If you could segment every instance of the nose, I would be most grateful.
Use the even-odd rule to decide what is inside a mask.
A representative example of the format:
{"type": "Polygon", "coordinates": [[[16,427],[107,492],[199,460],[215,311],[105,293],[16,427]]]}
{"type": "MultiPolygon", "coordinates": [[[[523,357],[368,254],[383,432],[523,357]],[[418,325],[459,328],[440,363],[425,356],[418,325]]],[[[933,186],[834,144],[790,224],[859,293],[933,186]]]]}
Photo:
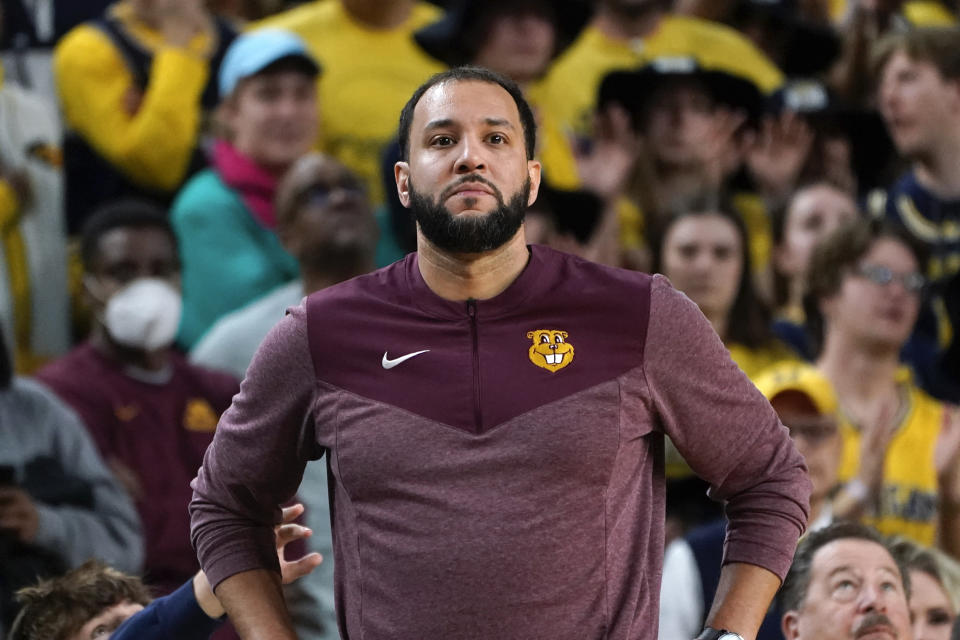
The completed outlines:
{"type": "Polygon", "coordinates": [[[858,603],[859,610],[864,613],[877,612],[886,613],[886,604],[884,596],[876,585],[868,584],[863,586],[858,603]]]}
{"type": "Polygon", "coordinates": [[[467,174],[485,170],[485,161],[482,155],[482,142],[477,140],[473,140],[465,136],[461,142],[461,151],[456,161],[456,173],[461,174],[467,174]]]}

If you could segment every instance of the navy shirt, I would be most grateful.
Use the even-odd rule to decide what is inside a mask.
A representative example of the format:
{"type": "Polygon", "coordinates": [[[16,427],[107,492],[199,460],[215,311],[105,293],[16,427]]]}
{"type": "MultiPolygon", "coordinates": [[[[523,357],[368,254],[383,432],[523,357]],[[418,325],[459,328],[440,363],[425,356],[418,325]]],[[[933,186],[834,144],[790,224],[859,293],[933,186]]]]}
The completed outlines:
{"type": "Polygon", "coordinates": [[[868,204],[871,211],[877,217],[883,217],[903,230],[926,248],[929,254],[926,274],[931,285],[913,336],[905,349],[904,357],[913,367],[918,375],[918,381],[924,389],[942,400],[960,403],[960,343],[957,333],[960,328],[960,199],[943,200],[919,183],[913,171],[908,171],[884,194],[872,195],[868,204]]]}
{"type": "Polygon", "coordinates": [[[169,595],[156,599],[144,609],[128,619],[110,636],[110,640],[167,640],[174,638],[181,640],[207,640],[214,631],[221,625],[225,618],[213,619],[206,615],[199,606],[193,591],[192,579],[169,595]]]}

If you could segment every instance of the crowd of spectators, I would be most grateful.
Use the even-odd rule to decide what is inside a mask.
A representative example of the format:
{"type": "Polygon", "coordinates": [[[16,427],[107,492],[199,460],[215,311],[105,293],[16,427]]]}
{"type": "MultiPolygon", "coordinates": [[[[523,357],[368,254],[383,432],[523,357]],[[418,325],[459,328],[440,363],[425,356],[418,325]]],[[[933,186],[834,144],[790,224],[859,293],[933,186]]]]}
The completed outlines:
{"type": "MultiPolygon", "coordinates": [[[[21,603],[32,609],[81,583],[109,584],[138,605],[183,588],[199,570],[189,537],[190,481],[263,336],[304,295],[389,264],[415,248],[415,226],[394,189],[399,111],[415,88],[437,71],[463,64],[485,66],[517,82],[535,110],[544,184],[526,220],[527,239],[609,265],[664,274],[700,308],[739,367],[765,392],[806,459],[814,487],[810,533],[759,637],[815,638],[825,620],[819,581],[835,555],[849,553],[898,576],[886,624],[919,638],[948,638],[960,603],[960,232],[960,3],[944,0],[488,0],[0,0],[0,539],[0,638],[8,631],[21,603]],[[16,601],[15,591],[82,567],[62,582],[45,582],[16,601]]],[[[696,636],[715,592],[723,550],[723,513],[668,442],[668,538],[661,603],[661,639],[696,636]]],[[[312,548],[328,558],[316,572],[284,588],[301,638],[337,638],[325,460],[309,464],[298,496],[314,536],[293,535],[288,561],[312,548]]],[[[117,602],[95,600],[62,632],[70,639],[117,602]]]]}

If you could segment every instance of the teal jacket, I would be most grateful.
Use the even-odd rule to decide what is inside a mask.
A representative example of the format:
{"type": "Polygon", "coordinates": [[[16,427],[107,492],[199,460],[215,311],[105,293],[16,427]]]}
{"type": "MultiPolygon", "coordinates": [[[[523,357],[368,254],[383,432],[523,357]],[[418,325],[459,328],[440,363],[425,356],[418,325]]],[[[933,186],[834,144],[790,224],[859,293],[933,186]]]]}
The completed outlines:
{"type": "Polygon", "coordinates": [[[239,193],[228,187],[211,168],[194,175],[178,195],[171,209],[171,221],[177,236],[182,264],[183,313],[177,342],[185,349],[191,348],[217,319],[299,276],[297,261],[283,247],[275,232],[262,226],[244,204],[239,193]]]}

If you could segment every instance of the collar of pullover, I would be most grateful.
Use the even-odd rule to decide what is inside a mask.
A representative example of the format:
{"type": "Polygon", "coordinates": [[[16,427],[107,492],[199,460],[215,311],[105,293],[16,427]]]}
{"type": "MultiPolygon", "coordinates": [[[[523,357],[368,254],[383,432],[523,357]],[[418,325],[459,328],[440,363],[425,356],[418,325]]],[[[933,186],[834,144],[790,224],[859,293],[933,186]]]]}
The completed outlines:
{"type": "MultiPolygon", "coordinates": [[[[544,258],[542,248],[536,245],[528,245],[529,257],[527,264],[516,279],[501,293],[491,298],[476,301],[476,312],[478,317],[487,319],[515,311],[533,293],[542,285],[541,275],[544,270],[544,258]]],[[[417,254],[413,253],[407,257],[405,268],[408,286],[414,303],[429,314],[439,317],[453,319],[462,319],[468,316],[468,302],[447,300],[434,293],[425,282],[419,270],[417,254]]]]}

